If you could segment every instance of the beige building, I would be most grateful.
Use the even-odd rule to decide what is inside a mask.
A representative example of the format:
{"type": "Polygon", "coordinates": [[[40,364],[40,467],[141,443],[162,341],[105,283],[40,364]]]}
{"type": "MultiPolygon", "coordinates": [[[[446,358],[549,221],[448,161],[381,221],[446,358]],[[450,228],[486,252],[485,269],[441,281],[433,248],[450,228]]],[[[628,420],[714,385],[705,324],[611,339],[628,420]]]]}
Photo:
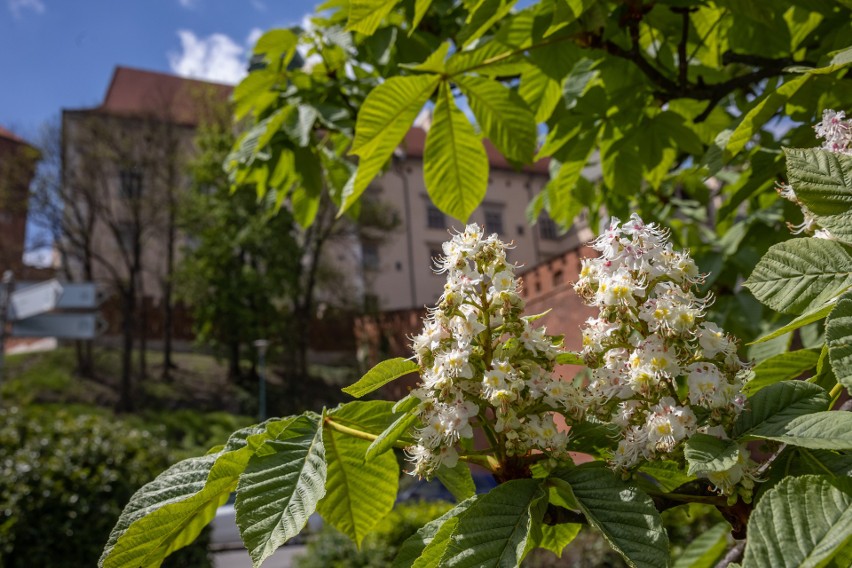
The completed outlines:
{"type": "MultiPolygon", "coordinates": [[[[63,112],[63,143],[66,180],[82,218],[93,208],[101,208],[101,221],[91,228],[88,241],[71,245],[91,247],[90,255],[108,260],[82,267],[79,254],[69,262],[77,277],[119,282],[133,264],[134,247],[139,243],[141,271],[138,291],[156,306],[163,294],[168,254],[168,201],[170,192],[186,190],[185,162],[192,153],[192,140],[200,118],[198,101],[211,96],[221,99],[230,96],[231,87],[118,66],[102,104],[96,108],[63,112]],[[118,267],[118,275],[105,268],[108,263],[118,267]]],[[[393,233],[370,236],[368,231],[360,231],[361,239],[349,237],[334,243],[327,252],[329,261],[346,268],[340,271],[356,277],[338,288],[363,296],[363,304],[369,312],[418,308],[435,303],[443,288],[443,277],[432,272],[430,259],[439,255],[449,230],[462,228],[461,224],[439,211],[430,201],[423,182],[422,158],[426,133],[421,127],[409,131],[389,170],[372,184],[367,198],[378,199],[401,223],[393,233]]],[[[546,215],[533,227],[526,222],[526,206],[548,181],[548,164],[543,160],[520,171],[514,170],[490,142],[484,141],[491,166],[487,197],[470,219],[515,244],[509,259],[527,268],[577,247],[589,235],[580,224],[563,235],[546,215]]],[[[321,311],[323,298],[335,295],[334,290],[318,293],[321,311]]],[[[187,238],[178,234],[178,251],[187,238]]]]}
{"type": "MultiPolygon", "coordinates": [[[[420,128],[413,128],[407,135],[390,170],[372,184],[370,195],[389,205],[404,221],[392,238],[373,242],[362,242],[364,287],[368,306],[372,304],[381,311],[417,308],[434,304],[443,290],[444,277],[433,272],[431,259],[441,255],[442,243],[448,239],[450,231],[464,228],[460,222],[444,214],[431,203],[423,181],[423,154],[426,132],[420,128]]],[[[487,139],[485,145],[491,167],[486,197],[468,221],[484,227],[487,233],[498,233],[503,241],[514,243],[508,259],[523,267],[530,267],[575,248],[591,236],[581,221],[563,235],[544,213],[536,225],[530,226],[526,219],[526,209],[533,197],[542,190],[549,178],[547,161],[542,160],[520,171],[515,170],[487,139]]]]}

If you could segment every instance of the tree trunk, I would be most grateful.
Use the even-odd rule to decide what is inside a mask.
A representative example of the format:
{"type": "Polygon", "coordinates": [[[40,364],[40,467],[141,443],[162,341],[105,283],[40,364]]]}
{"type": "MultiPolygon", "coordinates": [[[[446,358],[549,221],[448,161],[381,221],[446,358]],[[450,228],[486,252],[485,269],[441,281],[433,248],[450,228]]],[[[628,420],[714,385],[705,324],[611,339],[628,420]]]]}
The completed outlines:
{"type": "Polygon", "coordinates": [[[134,281],[131,277],[127,288],[121,291],[123,298],[122,306],[123,326],[123,340],[121,374],[121,385],[119,411],[130,412],[134,409],[133,399],[132,361],[134,326],[136,303],[136,293],[134,281]]]}
{"type": "Polygon", "coordinates": [[[139,324],[138,328],[139,336],[139,379],[144,381],[147,377],[147,339],[148,317],[148,307],[144,294],[140,296],[139,307],[139,324]]]}
{"type": "Polygon", "coordinates": [[[172,162],[169,172],[169,195],[167,229],[166,264],[166,272],[163,284],[163,361],[162,376],[163,380],[170,381],[170,372],[174,365],[172,360],[173,318],[173,303],[172,278],[174,273],[176,229],[176,201],[174,196],[175,188],[175,168],[172,162]]]}

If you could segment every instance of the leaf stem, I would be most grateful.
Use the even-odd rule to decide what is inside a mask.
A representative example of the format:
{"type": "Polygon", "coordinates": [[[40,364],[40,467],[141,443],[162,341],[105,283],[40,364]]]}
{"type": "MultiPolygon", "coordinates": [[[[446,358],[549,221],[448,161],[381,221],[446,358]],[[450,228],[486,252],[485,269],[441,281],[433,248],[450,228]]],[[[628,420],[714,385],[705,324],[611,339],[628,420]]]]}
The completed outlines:
{"type": "Polygon", "coordinates": [[[829,393],[830,402],[829,409],[833,407],[839,398],[843,388],[843,386],[839,381],[831,390],[829,393]]]}

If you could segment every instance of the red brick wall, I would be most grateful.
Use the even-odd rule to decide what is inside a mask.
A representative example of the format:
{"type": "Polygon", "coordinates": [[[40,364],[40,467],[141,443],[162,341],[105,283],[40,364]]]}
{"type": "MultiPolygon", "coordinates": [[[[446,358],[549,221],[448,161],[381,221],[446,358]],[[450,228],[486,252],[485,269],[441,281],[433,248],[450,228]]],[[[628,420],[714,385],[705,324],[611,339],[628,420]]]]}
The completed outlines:
{"type": "Polygon", "coordinates": [[[585,306],[573,290],[573,283],[578,281],[582,258],[593,256],[594,251],[585,246],[577,250],[573,250],[531,268],[520,275],[522,282],[522,295],[526,300],[526,315],[543,313],[549,309],[549,313],[536,322],[547,327],[547,333],[554,335],[564,334],[566,349],[579,350],[582,345],[580,329],[586,319],[593,316],[596,311],[585,306]]]}
{"type": "Polygon", "coordinates": [[[29,185],[34,174],[38,153],[33,147],[0,136],[0,273],[9,268],[19,273],[23,265],[23,257],[29,185]]]}

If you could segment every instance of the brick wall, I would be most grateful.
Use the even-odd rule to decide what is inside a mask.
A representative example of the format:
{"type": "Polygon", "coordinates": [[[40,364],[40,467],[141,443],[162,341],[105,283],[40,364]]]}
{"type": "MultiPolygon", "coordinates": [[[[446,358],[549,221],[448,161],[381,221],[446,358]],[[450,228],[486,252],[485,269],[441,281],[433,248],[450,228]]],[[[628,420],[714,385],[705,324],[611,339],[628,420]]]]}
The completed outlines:
{"type": "Polygon", "coordinates": [[[573,290],[573,283],[578,281],[582,258],[594,256],[594,251],[587,247],[579,247],[526,270],[520,276],[522,283],[522,295],[526,302],[526,314],[530,315],[552,310],[536,323],[546,326],[548,334],[555,335],[564,334],[566,349],[579,350],[582,345],[580,329],[585,320],[595,314],[594,310],[585,306],[573,290]]]}

